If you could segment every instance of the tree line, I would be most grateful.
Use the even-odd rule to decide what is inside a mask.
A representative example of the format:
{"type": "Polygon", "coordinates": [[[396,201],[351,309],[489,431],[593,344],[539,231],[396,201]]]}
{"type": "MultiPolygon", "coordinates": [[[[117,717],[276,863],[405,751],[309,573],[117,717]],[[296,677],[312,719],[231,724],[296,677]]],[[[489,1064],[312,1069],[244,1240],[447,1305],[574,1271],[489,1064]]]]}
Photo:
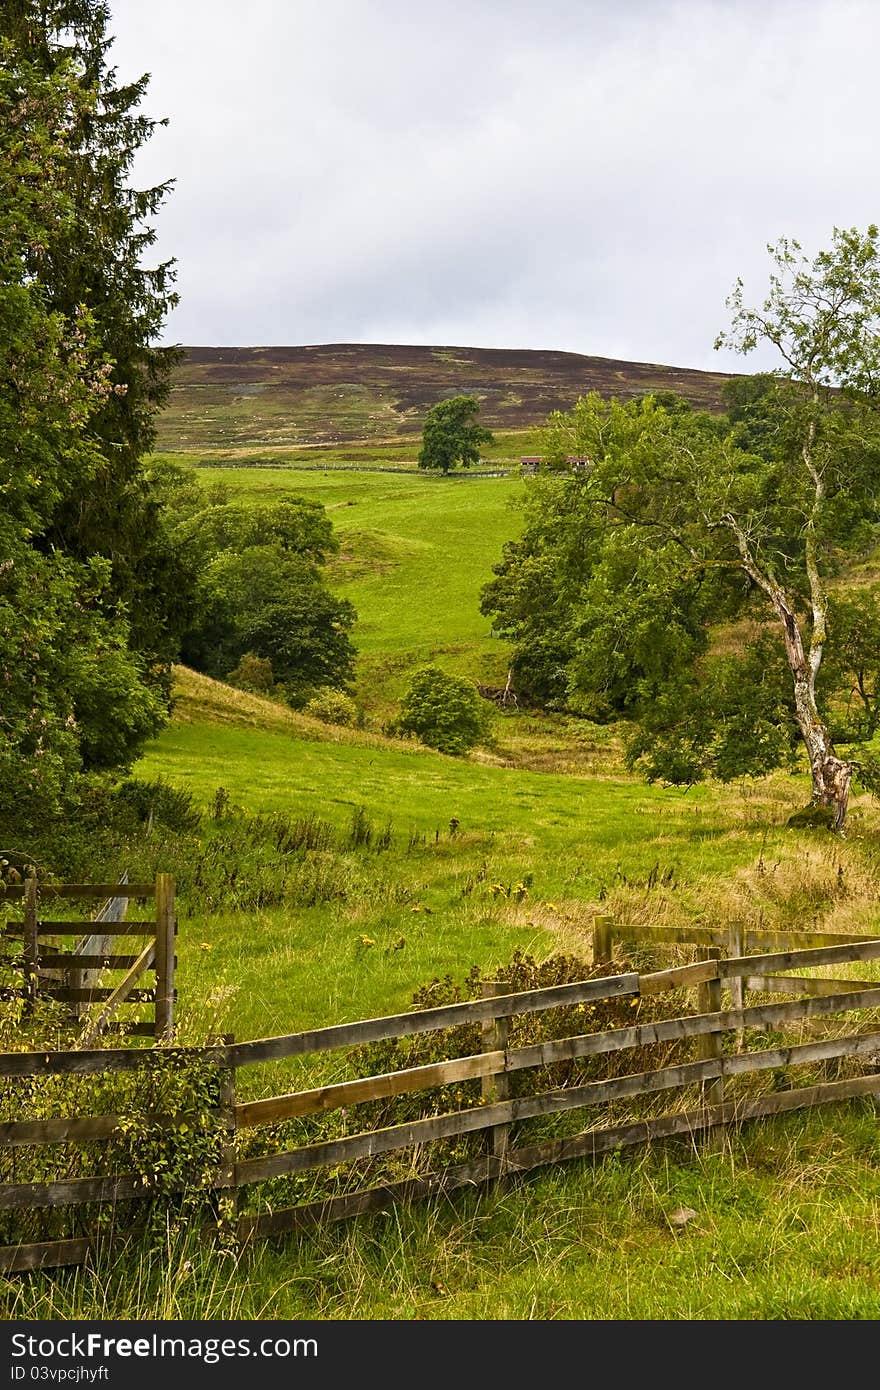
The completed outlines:
{"type": "Polygon", "coordinates": [[[171,188],[171,181],[143,190],[130,184],[134,159],[160,123],[140,110],[149,78],[123,83],[111,62],[110,7],[100,0],[10,0],[0,8],[0,701],[0,818],[20,829],[73,811],[95,778],[128,766],[168,718],[172,664],[183,652],[214,674],[227,675],[250,649],[274,667],[292,698],[301,698],[309,685],[347,680],[352,668],[352,607],[330,596],[319,568],[335,544],[323,510],[303,501],[251,512],[215,504],[179,475],[150,463],[155,413],[166,398],[179,349],[157,345],[176,298],[174,263],[154,257],[154,219],[171,188]]]}

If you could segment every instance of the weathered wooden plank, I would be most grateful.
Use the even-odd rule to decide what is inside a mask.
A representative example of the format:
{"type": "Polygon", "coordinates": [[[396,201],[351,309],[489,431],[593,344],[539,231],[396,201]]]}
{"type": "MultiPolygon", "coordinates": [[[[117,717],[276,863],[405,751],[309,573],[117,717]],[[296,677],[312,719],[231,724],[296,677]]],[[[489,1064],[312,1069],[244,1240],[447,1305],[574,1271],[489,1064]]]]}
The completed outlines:
{"type": "Polygon", "coordinates": [[[37,1121],[12,1121],[0,1123],[0,1143],[13,1146],[81,1142],[108,1137],[119,1130],[120,1118],[117,1114],[81,1117],[61,1117],[37,1121]]]}
{"type": "Polygon", "coordinates": [[[38,958],[40,969],[77,970],[92,969],[96,970],[113,969],[128,969],[138,961],[137,955],[93,954],[85,954],[65,953],[57,954],[39,953],[38,958]]]}
{"type": "Polygon", "coordinates": [[[502,1049],[491,1052],[335,1084],[298,1093],[241,1103],[235,1106],[236,1125],[239,1129],[276,1123],[289,1118],[324,1112],[371,1100],[390,1097],[488,1075],[503,1073],[505,1065],[505,1054],[502,1049]]]}
{"type": "Polygon", "coordinates": [[[640,995],[654,995],[674,989],[691,986],[718,977],[715,959],[710,959],[683,966],[640,975],[640,995]]]}
{"type": "Polygon", "coordinates": [[[877,938],[866,934],[842,934],[827,932],[818,932],[750,930],[744,933],[745,941],[744,955],[753,952],[777,952],[828,947],[832,947],[842,944],[858,944],[872,941],[877,938]]]}
{"type": "MultiPolygon", "coordinates": [[[[74,1003],[93,1003],[109,1000],[115,991],[109,986],[86,989],[69,987],[58,981],[49,978],[45,978],[40,981],[42,995],[59,1002],[74,1003]]],[[[148,989],[131,990],[127,997],[129,1003],[150,1003],[154,1001],[156,991],[148,989]]],[[[0,987],[0,1000],[11,1000],[16,998],[29,997],[27,987],[23,985],[19,987],[9,986],[0,987]]]]}
{"type": "MultiPolygon", "coordinates": [[[[77,920],[53,921],[39,921],[37,928],[37,934],[40,939],[58,936],[78,936],[93,924],[91,919],[84,918],[77,920]]],[[[103,935],[115,937],[119,936],[152,934],[155,929],[155,921],[131,920],[109,923],[103,935]]],[[[8,922],[1,935],[7,939],[21,939],[23,932],[23,924],[19,922],[8,922]]]]}
{"type": "MultiPolygon", "coordinates": [[[[239,1240],[262,1239],[299,1229],[320,1226],[364,1215],[402,1201],[415,1200],[464,1187],[478,1186],[502,1174],[502,1162],[488,1154],[472,1163],[460,1165],[418,1178],[406,1179],[383,1186],[254,1216],[239,1217],[236,1228],[239,1240]]],[[[210,1227],[210,1234],[216,1234],[216,1227],[210,1227]]]]}
{"type": "Polygon", "coordinates": [[[115,1175],[106,1177],[70,1179],[65,1181],[38,1183],[8,1184],[0,1185],[0,1210],[79,1205],[91,1202],[102,1202],[126,1200],[142,1194],[144,1189],[140,1175],[115,1175]]]}
{"type": "MultiPolygon", "coordinates": [[[[0,1143],[16,1146],[73,1143],[82,1143],[112,1136],[123,1126],[125,1117],[113,1114],[90,1116],[65,1116],[36,1121],[14,1121],[0,1122],[0,1143]]],[[[141,1112],[141,1118],[160,1128],[175,1130],[182,1122],[191,1123],[186,1113],[176,1115],[157,1112],[141,1112]]]]}
{"type": "MultiPolygon", "coordinates": [[[[52,980],[42,980],[41,985],[41,993],[52,999],[62,1002],[76,1002],[85,1003],[110,1002],[118,992],[118,986],[116,990],[109,986],[90,988],[72,988],[52,980]]],[[[155,991],[151,989],[130,989],[125,996],[129,1002],[146,1003],[153,1002],[155,998],[155,991]]],[[[145,972],[141,970],[136,978],[145,972]]]]}
{"type": "Polygon", "coordinates": [[[757,975],[744,977],[745,988],[754,991],[768,993],[786,993],[818,996],[860,991],[865,989],[867,981],[836,979],[828,977],[815,977],[757,975]]]}
{"type": "Polygon", "coordinates": [[[717,963],[720,977],[724,979],[739,975],[772,974],[792,968],[801,969],[852,962],[858,960],[872,960],[880,958],[880,939],[872,938],[860,943],[851,943],[840,946],[791,951],[721,960],[717,963]]]}
{"type": "MultiPolygon", "coordinates": [[[[219,1178],[227,1189],[232,1189],[231,1196],[236,1213],[238,1209],[238,1191],[233,1188],[236,1148],[236,1069],[232,1067],[225,1067],[219,1070],[218,1081],[218,1117],[223,1133],[219,1178]]],[[[231,1043],[234,1039],[234,1035],[226,1035],[223,1040],[231,1043]]]]}
{"type": "Polygon", "coordinates": [[[717,1106],[647,1118],[621,1126],[589,1131],[582,1134],[508,1152],[506,1167],[508,1172],[522,1172],[548,1164],[577,1159],[592,1159],[620,1148],[677,1136],[697,1133],[721,1124],[737,1124],[768,1116],[880,1093],[880,1072],[862,1076],[774,1093],[751,1100],[728,1100],[717,1106]]]}
{"type": "Polygon", "coordinates": [[[229,1060],[237,1066],[355,1045],[389,1038],[402,1037],[471,1022],[479,1022],[492,1018],[539,1011],[576,1003],[638,994],[638,975],[630,973],[543,989],[512,994],[489,1000],[478,1000],[330,1027],[291,1035],[236,1044],[229,1049],[229,1060]]]}
{"type": "MultiPolygon", "coordinates": [[[[725,979],[731,979],[741,975],[773,972],[793,966],[801,968],[880,958],[880,938],[867,938],[857,941],[838,938],[833,945],[766,955],[742,956],[722,961],[718,974],[725,979]]],[[[665,990],[698,983],[714,977],[714,961],[701,961],[692,964],[640,975],[640,993],[655,994],[665,990]]]]}
{"type": "MultiPolygon", "coordinates": [[[[155,1049],[109,1048],[101,1049],[0,1053],[0,1076],[30,1076],[67,1074],[112,1073],[137,1069],[151,1063],[155,1049]]],[[[226,1050],[222,1047],[196,1048],[162,1048],[162,1055],[202,1059],[224,1063],[226,1050]]]]}
{"type": "MultiPolygon", "coordinates": [[[[41,902],[62,899],[108,899],[117,897],[134,898],[153,898],[156,885],[141,883],[81,884],[52,884],[38,883],[38,895],[41,902]]],[[[0,893],[0,899],[18,900],[24,897],[25,884],[20,885],[7,885],[0,893]]]]}
{"type": "MultiPolygon", "coordinates": [[[[732,922],[729,927],[727,932],[726,955],[730,958],[740,958],[746,953],[744,929],[740,923],[732,922]]],[[[747,986],[742,976],[729,978],[730,1004],[731,1009],[741,1009],[744,1005],[747,986]]],[[[735,1041],[737,1046],[741,1044],[741,1039],[738,1035],[735,1041]]]]}
{"type": "MultiPolygon", "coordinates": [[[[817,948],[846,944],[864,943],[875,938],[867,934],[849,934],[825,932],[749,930],[744,932],[745,953],[817,948]]],[[[726,946],[728,937],[728,927],[668,927],[659,925],[615,923],[615,934],[620,940],[654,942],[670,944],[717,945],[726,946]]]]}
{"type": "Polygon", "coordinates": [[[611,964],[613,955],[614,931],[614,919],[607,915],[595,915],[593,919],[592,948],[592,962],[594,966],[611,964]]]}
{"type": "Polygon", "coordinates": [[[90,1250],[90,1242],[87,1237],[14,1246],[0,1247],[0,1273],[21,1273],[46,1268],[59,1267],[84,1263],[90,1250]]]}
{"type": "Polygon", "coordinates": [[[634,942],[647,941],[667,944],[720,945],[724,940],[724,931],[720,928],[679,928],[648,924],[635,924],[615,923],[615,933],[619,940],[634,942]]]}
{"type": "MultiPolygon", "coordinates": [[[[484,1021],[481,1025],[481,1050],[483,1055],[500,1061],[500,1066],[496,1065],[489,1071],[482,1075],[481,1092],[484,1102],[488,1104],[508,1099],[510,1095],[510,1080],[504,1069],[504,1058],[509,1045],[510,1017],[501,1017],[484,1021]]],[[[487,1151],[497,1158],[502,1158],[509,1140],[509,1126],[496,1126],[486,1135],[487,1151]]],[[[505,992],[504,984],[497,981],[483,981],[481,988],[484,999],[502,996],[505,992]]],[[[608,958],[610,959],[613,944],[609,924],[607,939],[608,958]]]]}
{"type": "Polygon", "coordinates": [[[156,879],[155,901],[156,905],[155,951],[156,981],[155,1008],[155,1035],[157,1039],[166,1040],[172,1035],[174,1023],[174,941],[176,930],[175,881],[172,875],[160,872],[156,879]]]}
{"type": "MultiPolygon", "coordinates": [[[[721,979],[717,975],[698,985],[698,1009],[702,1015],[721,1013],[722,1000],[721,979]]],[[[718,1032],[708,1032],[700,1038],[698,1055],[705,1059],[722,1056],[723,1051],[722,1035],[718,1032]]],[[[705,1083],[704,1096],[706,1103],[712,1104],[720,1103],[723,1099],[723,1079],[717,1078],[705,1083]]],[[[720,947],[714,946],[707,948],[709,954],[716,960],[720,957],[720,947]]]]}
{"type": "Polygon", "coordinates": [[[121,982],[113,990],[97,992],[108,1001],[95,1018],[87,1023],[80,1040],[83,1046],[87,1046],[103,1031],[115,1011],[124,1001],[135,1002],[144,999],[151,1001],[155,999],[158,991],[148,991],[138,990],[134,988],[138,979],[153,964],[156,948],[156,941],[151,941],[145,947],[121,982]]]}
{"type": "Polygon", "coordinates": [[[512,1049],[507,1054],[507,1069],[511,1071],[550,1064],[610,1052],[673,1042],[747,1027],[756,1028],[777,1027],[808,1018],[825,1017],[834,1013],[867,1008],[880,1008],[880,985],[841,995],[797,1000],[785,1003],[751,1006],[745,1009],[721,1011],[712,1014],[685,1016],[596,1033],[590,1033],[512,1049]]]}
{"type": "Polygon", "coordinates": [[[880,1066],[880,1031],[868,1034],[855,1035],[781,1047],[757,1053],[745,1053],[724,1057],[722,1064],[723,1076],[733,1076],[771,1068],[780,1069],[846,1056],[867,1058],[871,1064],[880,1066]]]}
{"type": "MultiPolygon", "coordinates": [[[[37,959],[40,970],[71,970],[75,971],[88,970],[127,969],[136,963],[138,957],[134,955],[57,953],[52,955],[45,951],[38,952],[37,959]]],[[[25,964],[24,958],[20,955],[0,955],[0,964],[16,969],[23,969],[25,964]]]]}
{"type": "Polygon", "coordinates": [[[38,967],[37,963],[38,949],[37,933],[38,929],[37,892],[36,878],[31,878],[24,883],[24,911],[23,934],[24,978],[25,994],[29,1007],[33,1007],[37,996],[37,983],[38,967]]]}
{"type": "Polygon", "coordinates": [[[295,1149],[267,1157],[242,1160],[235,1168],[236,1186],[329,1165],[334,1165],[443,1138],[455,1137],[501,1124],[507,1124],[602,1103],[771,1068],[781,1068],[843,1055],[873,1056],[880,1047],[880,1032],[677,1065],[645,1073],[639,1073],[483,1106],[295,1149]]]}

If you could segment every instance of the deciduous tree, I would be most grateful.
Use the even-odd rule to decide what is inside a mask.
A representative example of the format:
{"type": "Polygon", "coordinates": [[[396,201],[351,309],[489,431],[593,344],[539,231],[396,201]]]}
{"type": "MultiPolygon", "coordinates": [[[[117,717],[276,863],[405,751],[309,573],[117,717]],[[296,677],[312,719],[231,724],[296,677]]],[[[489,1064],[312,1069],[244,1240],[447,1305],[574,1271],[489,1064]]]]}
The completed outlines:
{"type": "Polygon", "coordinates": [[[418,457],[418,467],[429,470],[438,470],[446,474],[458,467],[466,468],[479,461],[480,445],[492,442],[493,436],[489,430],[475,423],[480,407],[475,397],[460,395],[439,402],[428,410],[424,423],[422,447],[418,457]]]}
{"type": "MultiPolygon", "coordinates": [[[[625,405],[589,396],[551,421],[545,453],[562,464],[571,447],[591,461],[587,469],[550,475],[532,484],[525,535],[509,546],[482,601],[498,632],[515,642],[518,685],[527,690],[532,653],[538,652],[536,690],[596,718],[620,712],[635,720],[629,755],[653,776],[685,782],[710,774],[728,778],[790,763],[798,740],[806,753],[812,779],[812,802],[841,831],[855,762],[833,746],[832,717],[844,670],[860,666],[852,637],[841,643],[840,661],[822,666],[834,638],[831,584],[847,560],[872,547],[880,517],[880,401],[880,274],[877,227],[835,232],[829,249],[809,260],[794,241],[775,246],[769,292],[759,309],[746,308],[742,284],[732,292],[732,329],[717,340],[747,354],[761,343],[775,348],[781,365],[741,392],[731,421],[658,408],[651,399],[625,405]]],[[[868,713],[873,709],[873,677],[860,668],[868,713]]],[[[841,639],[848,628],[841,606],[841,639]]]]}
{"type": "Polygon", "coordinates": [[[436,667],[428,666],[414,673],[408,685],[395,731],[414,734],[425,744],[448,754],[461,755],[487,735],[489,722],[486,709],[474,687],[464,679],[444,672],[436,667]]]}

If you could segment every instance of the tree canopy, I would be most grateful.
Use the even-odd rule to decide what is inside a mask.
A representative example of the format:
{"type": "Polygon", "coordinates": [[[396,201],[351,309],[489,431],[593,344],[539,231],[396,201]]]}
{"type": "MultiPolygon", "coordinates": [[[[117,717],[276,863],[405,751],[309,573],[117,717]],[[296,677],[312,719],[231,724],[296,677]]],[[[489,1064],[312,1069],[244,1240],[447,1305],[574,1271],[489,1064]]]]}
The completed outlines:
{"type": "Polygon", "coordinates": [[[276,504],[246,506],[226,501],[222,494],[211,498],[184,473],[162,469],[168,514],[177,520],[170,533],[172,540],[198,569],[194,616],[182,644],[182,657],[190,666],[223,680],[242,668],[261,671],[263,682],[300,706],[320,687],[345,687],[352,677],[355,651],[349,635],[357,614],[349,601],[333,597],[325,582],[321,567],[340,547],[323,505],[305,497],[286,498],[276,504]]]}
{"type": "Polygon", "coordinates": [[[859,629],[877,621],[876,595],[861,595],[858,617],[835,587],[846,561],[873,548],[880,519],[880,421],[878,417],[880,296],[876,226],[864,232],[835,230],[831,247],[809,261],[794,241],[775,246],[769,293],[758,310],[746,308],[741,283],[731,295],[732,329],[717,340],[746,352],[769,343],[782,359],[777,370],[735,387],[728,419],[660,407],[650,398],[624,404],[590,395],[549,422],[545,452],[561,469],[530,484],[525,534],[508,546],[482,601],[498,632],[514,641],[518,688],[543,702],[601,718],[620,713],[632,721],[628,756],[652,777],[686,783],[711,774],[725,779],[795,765],[799,746],[806,754],[812,777],[812,800],[842,829],[856,754],[839,757],[832,740],[836,726],[853,736],[842,720],[846,693],[862,704],[862,729],[872,728],[875,666],[859,629]],[[563,468],[572,444],[590,466],[574,473],[563,468]],[[835,612],[842,640],[835,645],[835,612]]]}
{"type": "Polygon", "coordinates": [[[461,677],[449,674],[434,666],[427,666],[415,672],[409,682],[401,707],[399,719],[393,727],[394,732],[416,735],[425,744],[449,755],[462,755],[488,735],[489,719],[485,705],[473,685],[461,677]]]}
{"type": "Polygon", "coordinates": [[[168,354],[149,345],[173,299],[167,288],[171,268],[144,269],[141,259],[153,239],[148,220],[165,190],[141,194],[128,188],[128,169],[153,125],[135,112],[145,84],[120,89],[106,63],[108,7],[86,0],[41,4],[20,0],[0,9],[0,452],[3,462],[0,526],[0,811],[12,811],[19,825],[59,808],[84,773],[126,765],[167,716],[167,671],[187,607],[188,577],[169,542],[142,473],[141,455],[151,440],[149,414],[162,395],[168,354]]]}
{"type": "Polygon", "coordinates": [[[422,447],[418,457],[418,467],[428,470],[440,470],[444,475],[459,466],[466,468],[479,461],[481,445],[492,442],[492,432],[474,422],[481,406],[473,396],[460,395],[441,401],[428,409],[424,423],[422,447]]]}

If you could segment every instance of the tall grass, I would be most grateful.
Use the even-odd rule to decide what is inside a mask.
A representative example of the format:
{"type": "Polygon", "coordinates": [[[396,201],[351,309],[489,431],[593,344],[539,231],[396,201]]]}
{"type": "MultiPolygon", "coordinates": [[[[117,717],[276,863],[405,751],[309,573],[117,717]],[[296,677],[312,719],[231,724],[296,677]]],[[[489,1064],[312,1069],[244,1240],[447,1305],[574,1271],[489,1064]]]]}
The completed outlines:
{"type": "Polygon", "coordinates": [[[8,1279],[0,1292],[6,1318],[320,1319],[857,1320],[880,1315],[880,1246],[875,1238],[880,1204],[876,1110],[859,1103],[768,1122],[732,1136],[721,1153],[678,1143],[542,1173],[488,1190],[390,1210],[355,1222],[224,1254],[171,1227],[151,1245],[101,1250],[87,1267],[8,1279]]]}

